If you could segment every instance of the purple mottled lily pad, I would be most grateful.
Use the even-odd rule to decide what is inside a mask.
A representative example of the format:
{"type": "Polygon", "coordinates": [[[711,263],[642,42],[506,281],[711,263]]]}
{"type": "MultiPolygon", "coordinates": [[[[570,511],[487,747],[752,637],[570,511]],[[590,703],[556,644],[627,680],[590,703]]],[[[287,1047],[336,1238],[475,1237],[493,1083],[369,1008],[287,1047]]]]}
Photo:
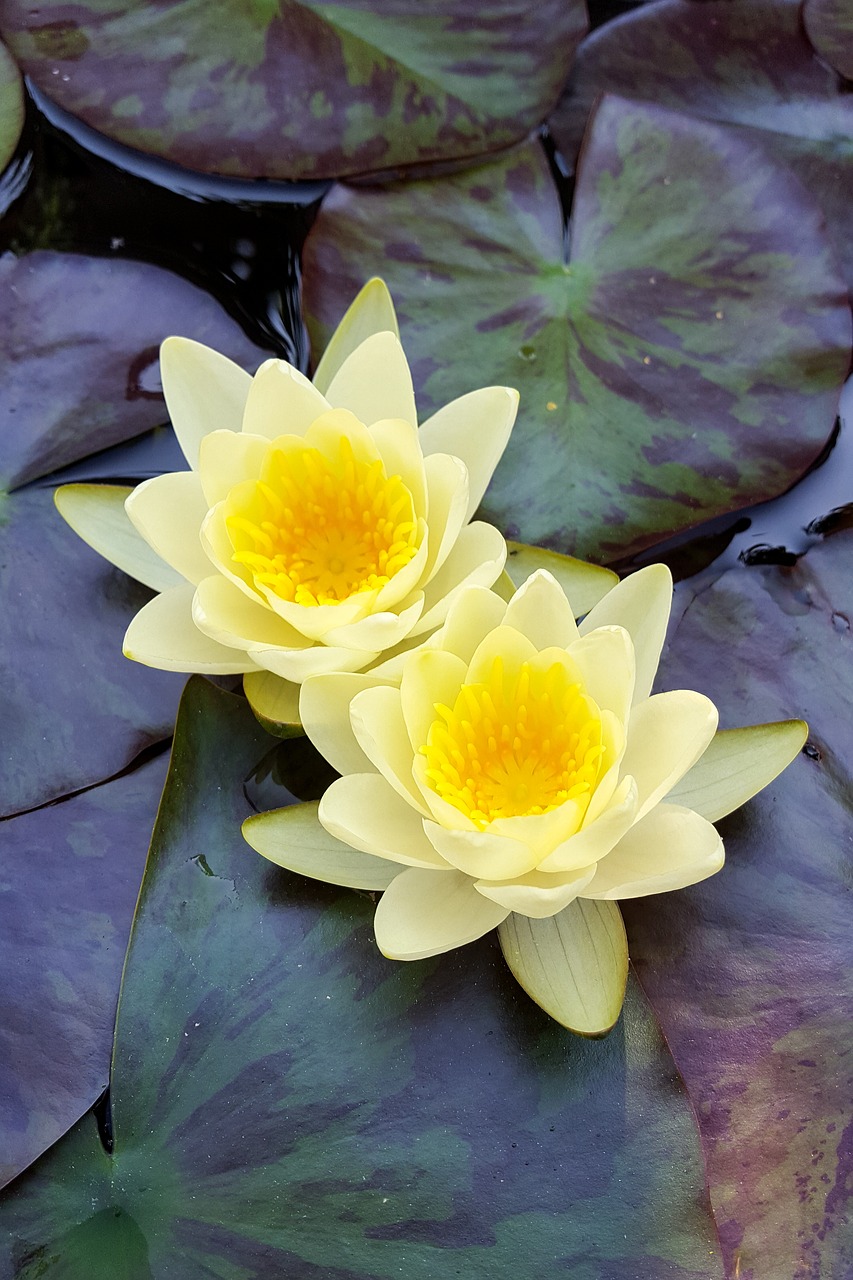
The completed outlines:
{"type": "Polygon", "coordinates": [[[22,128],[24,117],[23,87],[20,73],[8,50],[0,42],[0,171],[4,168],[15,151],[22,128]]]}
{"type": "Polygon", "coordinates": [[[108,1084],[110,1051],[121,972],[132,918],[167,760],[165,755],[129,775],[62,802],[7,821],[1,825],[3,891],[0,895],[0,953],[4,980],[0,989],[0,1186],[12,1179],[69,1129],[94,1104],[108,1084]]]}
{"type": "Polygon", "coordinates": [[[0,389],[0,476],[7,489],[27,482],[96,451],[141,434],[168,419],[159,378],[159,343],[173,332],[208,344],[253,372],[265,356],[207,293],[170,272],[144,263],[41,251],[16,259],[11,253],[0,258],[0,359],[4,368],[0,389]]]}
{"type": "Polygon", "coordinates": [[[348,0],[286,0],[265,6],[231,0],[205,6],[189,0],[140,5],[133,0],[104,4],[71,0],[43,0],[36,10],[27,0],[0,0],[0,29],[26,74],[53,100],[109,137],[193,169],[225,175],[284,179],[333,177],[479,155],[516,143],[552,109],[587,21],[583,0],[543,0],[535,5],[495,0],[485,7],[462,0],[377,0],[369,6],[355,6],[348,0]]]}
{"type": "Polygon", "coordinates": [[[853,80],[853,8],[848,0],[805,0],[803,7],[803,18],[807,34],[812,44],[819,54],[846,79],[853,80]]]}
{"type": "Polygon", "coordinates": [[[661,666],[667,687],[696,687],[715,700],[724,726],[803,715],[810,723],[810,739],[803,753],[773,785],[721,825],[728,855],[722,873],[682,893],[624,905],[632,957],[688,1086],[703,1136],[712,1198],[731,1276],[747,1279],[853,1276],[853,1247],[848,1220],[853,1192],[853,1121],[849,1111],[853,1054],[853,950],[850,945],[850,878],[853,867],[853,793],[850,782],[853,736],[853,534],[838,533],[787,569],[774,566],[732,569],[715,580],[684,584],[675,598],[679,618],[661,666]]]}
{"type": "Polygon", "coordinates": [[[170,736],[183,677],[134,664],[122,656],[122,636],[133,614],[150,598],[150,592],[104,561],[73,533],[56,511],[50,490],[32,489],[0,497],[0,652],[4,656],[0,689],[0,816],[22,812],[118,774],[147,746],[170,736]]]}
{"type": "MultiPolygon", "coordinates": [[[[664,0],[632,12],[596,31],[581,45],[567,91],[550,122],[558,143],[570,160],[577,152],[591,107],[600,93],[616,93],[757,131],[756,139],[770,155],[790,165],[823,207],[834,248],[844,266],[849,286],[853,287],[853,203],[849,195],[853,170],[853,98],[833,71],[816,56],[802,26],[800,0],[664,0]]],[[[847,56],[853,47],[849,26],[853,9],[843,0],[848,17],[847,56]]]]}
{"type": "Polygon", "coordinates": [[[851,328],[846,289],[834,269],[818,210],[796,180],[738,132],[656,107],[606,97],[593,117],[579,168],[567,262],[560,206],[542,150],[532,143],[489,166],[452,177],[375,189],[337,187],[328,197],[306,246],[305,288],[312,338],[321,350],[358,282],[375,271],[384,275],[398,304],[403,341],[410,355],[422,416],[458,394],[488,383],[512,384],[522,391],[519,419],[481,510],[510,537],[598,560],[618,558],[718,514],[776,495],[790,486],[816,457],[831,431],[849,357],[851,328]]]}
{"type": "Polygon", "coordinates": [[[30,1280],[60,1258],[64,1280],[108,1280],[121,1257],[129,1277],[297,1277],[301,1280],[429,1280],[442,1276],[545,1280],[561,1275],[600,1280],[720,1280],[722,1272],[692,1115],[670,1057],[637,986],[632,983],[622,1023],[606,1041],[584,1041],[550,1021],[514,984],[493,937],[438,959],[403,965],[384,960],[372,940],[372,896],[328,887],[273,869],[242,842],[238,826],[247,809],[242,783],[270,744],[244,702],[195,677],[188,686],[130,943],[118,1017],[112,1077],[113,1152],[106,1155],[90,1116],[9,1188],[4,1207],[0,1276],[30,1280]]]}

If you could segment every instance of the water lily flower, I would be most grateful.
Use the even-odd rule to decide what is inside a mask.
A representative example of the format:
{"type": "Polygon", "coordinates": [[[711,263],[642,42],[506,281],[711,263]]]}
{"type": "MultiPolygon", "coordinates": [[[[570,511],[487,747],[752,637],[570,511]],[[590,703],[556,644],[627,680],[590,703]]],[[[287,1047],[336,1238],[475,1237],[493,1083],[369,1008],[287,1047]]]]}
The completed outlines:
{"type": "MultiPolygon", "coordinates": [[[[267,360],[253,377],[219,354],[189,339],[168,338],[161,350],[163,389],[174,428],[190,469],[157,477],[135,487],[125,503],[127,519],[162,563],[170,583],[133,618],[123,649],[131,659],[159,668],[212,674],[263,673],[297,684],[316,672],[359,671],[402,642],[415,643],[443,623],[450,603],[463,584],[492,585],[503,569],[507,549],[498,529],[471,519],[505,447],[516,414],[518,394],[508,387],[487,387],[457,398],[418,427],[412,382],[387,288],[374,279],[359,294],[333,337],[312,382],[283,360],[267,360]]],[[[70,523],[87,537],[84,505],[99,499],[90,486],[58,491],[57,504],[70,523]]],[[[103,522],[88,540],[115,563],[127,568],[128,528],[116,526],[111,533],[103,522]]]]}
{"type": "MultiPolygon", "coordinates": [[[[578,627],[565,592],[548,572],[539,570],[507,601],[476,585],[459,593],[430,645],[403,658],[401,681],[364,687],[344,706],[336,683],[317,676],[302,688],[303,727],[342,776],[327,789],[314,816],[320,820],[306,850],[304,818],[289,808],[248,820],[244,829],[251,844],[279,864],[340,883],[385,889],[375,915],[376,942],[387,957],[413,961],[468,943],[499,925],[505,952],[521,980],[548,955],[546,969],[562,961],[567,939],[557,932],[579,919],[574,903],[602,904],[685,887],[721,870],[724,845],[712,821],[742,803],[792,760],[805,737],[802,721],[719,734],[717,708],[701,693],[684,690],[651,694],[671,606],[672,580],[666,567],[657,564],[628,577],[604,596],[578,627]]],[[[627,965],[623,931],[607,913],[598,916],[612,933],[623,987],[627,965]]]]}

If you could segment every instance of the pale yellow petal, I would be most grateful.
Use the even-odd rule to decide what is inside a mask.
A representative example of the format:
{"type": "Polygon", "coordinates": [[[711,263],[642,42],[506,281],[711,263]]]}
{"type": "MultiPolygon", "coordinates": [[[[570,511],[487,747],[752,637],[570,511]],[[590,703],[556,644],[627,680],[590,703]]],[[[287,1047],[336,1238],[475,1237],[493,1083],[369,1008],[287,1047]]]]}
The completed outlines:
{"type": "Polygon", "coordinates": [[[192,602],[195,590],[191,584],[182,584],[154,597],[133,619],[125,635],[123,649],[125,656],[142,664],[164,670],[210,674],[234,674],[254,670],[255,664],[245,652],[219,644],[199,631],[192,619],[192,602]]]}
{"type": "Polygon", "coordinates": [[[445,620],[456,594],[462,589],[471,586],[491,587],[501,573],[506,555],[506,544],[500,532],[493,526],[478,521],[463,527],[453,548],[441,568],[424,588],[424,611],[414,634],[428,631],[441,625],[445,620]]]}
{"type": "Polygon", "coordinates": [[[360,344],[345,360],[335,374],[325,391],[326,398],[331,406],[349,409],[367,426],[384,419],[401,418],[414,425],[417,421],[415,402],[410,370],[399,340],[392,332],[384,331],[373,335],[360,344]]]}
{"type": "Polygon", "coordinates": [[[206,435],[200,444],[198,471],[201,486],[208,509],[223,500],[235,485],[259,477],[265,460],[270,448],[270,441],[262,436],[238,432],[219,430],[206,435]]]}
{"type": "Polygon", "coordinates": [[[513,683],[518,672],[523,664],[534,661],[538,653],[536,648],[528,638],[515,629],[503,624],[488,634],[481,642],[474,654],[469,665],[467,683],[489,682],[495,661],[499,660],[502,664],[505,675],[513,683]]]}
{"type": "Polygon", "coordinates": [[[372,435],[367,426],[348,408],[335,408],[329,410],[311,424],[304,436],[304,446],[316,449],[330,460],[339,456],[342,439],[347,439],[357,460],[369,466],[381,460],[381,455],[372,435]]]}
{"type": "Polygon", "coordinates": [[[344,315],[332,336],[314,374],[314,384],[324,392],[341,366],[362,342],[376,333],[388,331],[399,339],[399,331],[392,299],[385,283],[380,278],[374,277],[365,284],[344,315]]]}
{"type": "Polygon", "coordinates": [[[519,395],[514,388],[492,386],[475,390],[452,401],[423,423],[420,429],[421,446],[425,456],[443,453],[455,455],[464,462],[469,474],[469,489],[466,519],[470,519],[480,504],[488,485],[505,449],[517,414],[519,395]]]}
{"type": "Polygon", "coordinates": [[[537,855],[525,843],[494,834],[490,831],[449,830],[435,822],[424,820],[423,827],[428,841],[441,857],[459,870],[476,879],[503,880],[522,875],[536,867],[537,855]]]}
{"type": "Polygon", "coordinates": [[[201,529],[200,539],[209,563],[252,600],[263,600],[261,593],[255,590],[251,582],[250,570],[232,560],[234,551],[225,522],[228,505],[227,501],[222,501],[209,511],[201,529]]]}
{"type": "Polygon", "coordinates": [[[536,919],[545,919],[563,910],[584,891],[595,873],[595,866],[573,870],[567,873],[547,875],[535,870],[516,880],[499,883],[482,880],[475,881],[475,887],[480,894],[508,910],[536,919]]]}
{"type": "Polygon", "coordinates": [[[609,711],[603,711],[601,715],[603,752],[599,778],[591,797],[583,823],[584,827],[597,820],[611,802],[620,780],[620,776],[625,776],[621,766],[627,740],[625,724],[609,711]]]}
{"type": "Polygon", "coordinates": [[[244,821],[242,828],[243,835],[249,845],[268,860],[291,871],[332,884],[367,890],[385,890],[401,869],[387,861],[356,850],[336,839],[321,826],[317,816],[318,802],[307,802],[253,816],[244,821]]]}
{"type": "Polygon", "coordinates": [[[499,926],[498,934],[504,956],[514,977],[537,1004],[562,1025],[581,1035],[600,1036],[610,1030],[618,1018],[624,998],[628,972],[628,950],[625,929],[618,907],[612,902],[596,902],[578,898],[557,914],[540,921],[513,913],[499,926]]]}
{"type": "Polygon", "coordinates": [[[387,687],[376,687],[362,691],[355,696],[350,706],[352,726],[357,741],[373,766],[387,779],[394,789],[424,817],[430,816],[413,776],[413,752],[403,716],[399,689],[387,687]]]}
{"type": "Polygon", "coordinates": [[[267,647],[255,644],[247,651],[255,664],[287,680],[300,683],[311,676],[336,672],[358,671],[378,654],[318,644],[306,641],[304,648],[267,647]]]}
{"type": "Polygon", "coordinates": [[[417,429],[414,425],[402,419],[388,419],[372,424],[369,429],[383,462],[387,477],[399,475],[412,496],[416,515],[421,518],[427,516],[427,491],[426,472],[417,429]]]}
{"type": "Polygon", "coordinates": [[[401,705],[410,745],[415,753],[426,744],[430,728],[437,718],[436,705],[453,706],[458,692],[466,677],[466,664],[455,655],[438,650],[423,649],[411,655],[404,665],[400,688],[401,705]]]}
{"type": "Polygon", "coordinates": [[[54,501],[63,518],[80,538],[105,559],[132,577],[157,591],[164,591],[185,581],[181,574],[163,561],[132,524],[125,509],[125,502],[132,491],[131,487],[95,484],[70,484],[59,487],[54,494],[54,501]]]}
{"type": "Polygon", "coordinates": [[[582,617],[603,599],[619,582],[618,576],[611,570],[546,549],[508,540],[506,572],[510,582],[510,589],[505,598],[509,599],[514,591],[535,571],[543,569],[551,573],[567,595],[575,618],[582,617]]]}
{"type": "Polygon", "coordinates": [[[169,337],[162,344],[160,350],[160,365],[163,390],[169,415],[179,443],[190,467],[197,468],[200,442],[209,432],[220,429],[239,431],[252,380],[250,375],[228,358],[196,341],[181,337],[169,337]]]}
{"type": "Polygon", "coordinates": [[[560,873],[592,865],[608,854],[615,845],[635,822],[637,811],[637,787],[633,778],[625,777],[619,784],[608,805],[595,821],[584,826],[555,848],[539,865],[538,870],[549,873],[560,873]]]}
{"type": "Polygon", "coordinates": [[[706,750],[697,762],[669,793],[668,800],[694,810],[710,821],[715,822],[742,805],[767,785],[792,762],[802,749],[808,735],[808,726],[802,720],[790,720],[718,731],[706,750]]]}
{"type": "Polygon", "coordinates": [[[434,646],[455,654],[468,664],[477,648],[488,633],[504,621],[506,605],[490,588],[473,585],[462,588],[454,597],[449,607],[445,622],[432,638],[431,642],[434,646]]]}
{"type": "Polygon", "coordinates": [[[586,692],[600,708],[612,711],[622,723],[627,722],[631,707],[635,683],[635,659],[631,637],[626,630],[618,626],[604,626],[580,637],[568,650],[568,654],[579,670],[586,692]]]}
{"type": "Polygon", "coordinates": [[[417,593],[411,604],[399,612],[383,612],[375,613],[347,625],[332,629],[324,637],[325,643],[378,653],[390,648],[401,642],[411,631],[420,617],[423,605],[423,593],[417,593]]]}
{"type": "Polygon", "coordinates": [[[318,750],[337,772],[343,774],[368,772],[371,768],[371,763],[358,744],[352,729],[350,714],[350,704],[357,693],[377,687],[391,687],[389,682],[368,673],[350,673],[336,672],[309,677],[302,685],[299,702],[299,715],[308,736],[318,750]]]}
{"type": "Polygon", "coordinates": [[[504,908],[484,898],[475,891],[471,879],[457,871],[440,871],[411,868],[395,878],[380,900],[374,919],[374,928],[377,944],[384,955],[395,960],[416,960],[443,953],[476,940],[502,922],[508,913],[504,908]]]}
{"type": "Polygon", "coordinates": [[[324,827],[334,836],[357,849],[403,865],[445,869],[447,864],[425,836],[422,820],[416,811],[378,774],[372,773],[350,774],[333,782],[326,791],[320,803],[319,818],[324,827]]]}
{"type": "Polygon", "coordinates": [[[412,765],[412,775],[426,809],[440,827],[449,830],[475,831],[477,828],[471,819],[457,808],[441,797],[434,789],[427,775],[429,766],[423,753],[416,753],[412,765]]]}
{"type": "Polygon", "coordinates": [[[376,591],[359,592],[339,602],[310,606],[282,599],[270,588],[261,583],[260,591],[270,608],[281,618],[301,634],[313,641],[324,641],[328,633],[334,629],[348,626],[368,616],[372,611],[376,597],[376,591]]]}
{"type": "Polygon", "coordinates": [[[524,815],[494,819],[489,828],[493,833],[519,840],[528,845],[535,854],[537,863],[576,832],[580,827],[585,811],[584,805],[574,800],[568,800],[555,808],[542,814],[524,815]]]}
{"type": "Polygon", "coordinates": [[[197,627],[207,635],[225,645],[248,650],[258,646],[263,647],[304,648],[307,642],[301,635],[260,602],[252,601],[232,583],[220,575],[212,575],[198,583],[193,603],[193,619],[197,627]]]}
{"type": "Polygon", "coordinates": [[[196,583],[211,573],[211,565],[201,543],[201,528],[208,511],[197,473],[188,471],[164,474],[146,481],[135,488],[127,498],[126,511],[135,528],[163,560],[190,582],[196,583]]]}
{"type": "Polygon", "coordinates": [[[614,900],[631,898],[683,888],[706,878],[720,870],[724,862],[723,842],[715,829],[707,820],[690,810],[676,805],[660,804],[629,830],[612,851],[598,863],[595,875],[583,892],[583,897],[614,900]]]}
{"type": "Polygon", "coordinates": [[[437,454],[425,459],[429,539],[429,551],[425,572],[425,581],[431,580],[439,571],[451,552],[467,519],[468,481],[467,470],[460,460],[446,454],[437,454]]]}
{"type": "Polygon", "coordinates": [[[428,542],[426,522],[419,518],[417,537],[419,543],[416,553],[408,563],[398,570],[385,585],[381,587],[376,597],[374,609],[378,612],[393,610],[399,613],[404,609],[408,609],[415,601],[415,592],[419,603],[418,618],[422,612],[424,596],[421,586],[428,554],[428,542]]]}
{"type": "Polygon", "coordinates": [[[265,437],[268,441],[284,435],[303,437],[314,420],[329,410],[329,403],[310,381],[296,369],[282,360],[273,359],[265,362],[256,373],[247,397],[241,423],[244,433],[265,437]]]}
{"type": "Polygon", "coordinates": [[[267,671],[256,671],[244,674],[243,685],[244,693],[254,714],[265,729],[276,736],[287,738],[303,735],[303,728],[299,715],[300,685],[284,680],[267,671]]]}
{"type": "Polygon", "coordinates": [[[517,590],[507,605],[504,622],[522,633],[539,649],[554,647],[566,648],[578,640],[578,632],[571,606],[564,592],[552,575],[545,571],[537,570],[517,590]]]}
{"type": "Polygon", "coordinates": [[[635,778],[638,789],[638,818],[645,814],[664,797],[696,762],[709,745],[717,729],[718,713],[713,703],[703,695],[693,691],[681,690],[655,695],[634,707],[628,727],[627,745],[622,762],[622,772],[635,778]]]}
{"type": "Polygon", "coordinates": [[[622,627],[631,635],[635,653],[636,669],[634,701],[638,702],[648,697],[652,687],[665,637],[672,601],[672,577],[668,568],[661,564],[654,564],[628,576],[608,593],[589,613],[579,627],[582,637],[598,627],[614,625],[622,627]]]}

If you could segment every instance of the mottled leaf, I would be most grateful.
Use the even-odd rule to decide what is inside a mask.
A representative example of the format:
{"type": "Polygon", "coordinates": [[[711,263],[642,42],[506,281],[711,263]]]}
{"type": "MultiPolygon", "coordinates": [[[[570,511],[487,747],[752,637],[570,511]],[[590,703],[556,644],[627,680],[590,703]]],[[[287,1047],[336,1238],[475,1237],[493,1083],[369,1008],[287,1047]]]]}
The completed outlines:
{"type": "Polygon", "coordinates": [[[538,125],[556,101],[574,50],[587,25],[583,0],[544,0],[536,6],[504,0],[473,6],[462,0],[377,0],[369,6],[354,6],[346,0],[295,0],[249,5],[233,0],[202,6],[191,0],[141,6],[131,0],[112,3],[45,0],[35,9],[23,0],[1,0],[0,28],[24,70],[49,97],[104,134],[193,169],[228,175],[274,178],[333,177],[477,155],[510,145],[538,125]]]}
{"type": "Polygon", "coordinates": [[[22,128],[24,117],[24,102],[21,75],[13,59],[6,48],[0,43],[0,171],[4,168],[15,151],[22,128]]]}
{"type": "Polygon", "coordinates": [[[853,8],[848,0],[805,0],[802,11],[806,32],[812,44],[822,58],[848,80],[853,80],[853,8]]]}
{"type": "Polygon", "coordinates": [[[676,595],[682,614],[660,667],[667,687],[695,687],[715,699],[725,725],[802,715],[810,722],[810,740],[801,756],[768,789],[719,825],[728,851],[723,872],[684,892],[644,903],[624,903],[631,955],[696,1105],[704,1140],[712,1196],[731,1275],[751,1280],[767,1277],[840,1277],[853,1274],[853,1250],[848,1217],[853,1189],[853,1128],[849,1113],[853,1010],[853,952],[850,945],[850,885],[853,821],[850,763],[853,758],[853,591],[851,587],[853,536],[841,532],[788,569],[774,566],[732,569],[711,583],[685,584],[676,595]]]}
{"type": "Polygon", "coordinates": [[[394,296],[422,413],[477,385],[504,382],[521,390],[519,418],[481,510],[509,536],[598,560],[623,556],[704,519],[780,493],[812,462],[831,430],[850,350],[850,314],[845,287],[834,271],[819,212],[797,182],[737,132],[654,107],[606,98],[593,117],[578,176],[568,264],[564,259],[562,218],[548,167],[536,144],[467,174],[373,190],[337,188],[327,199],[306,247],[306,297],[316,346],[321,349],[358,279],[381,268],[394,296]]]}
{"type": "Polygon", "coordinates": [[[0,815],[22,811],[117,774],[147,746],[170,735],[183,678],[134,664],[122,656],[122,636],[132,616],[151,594],[89,549],[60,518],[49,490],[37,489],[0,496],[0,651],[3,655],[3,676],[0,691],[0,815]]]}
{"type": "Polygon", "coordinates": [[[107,1087],[115,1009],[126,945],[167,760],[165,754],[131,774],[67,800],[6,821],[0,827],[2,858],[0,905],[0,1109],[0,1186],[15,1176],[87,1112],[107,1087]]]}
{"type": "Polygon", "coordinates": [[[0,258],[0,357],[4,373],[0,388],[0,474],[6,487],[15,487],[102,448],[138,435],[167,419],[159,372],[159,343],[174,333],[206,343],[253,371],[265,356],[207,293],[172,273],[145,263],[39,251],[17,259],[11,253],[0,258]]]}
{"type": "MultiPolygon", "coordinates": [[[[612,92],[758,131],[757,141],[772,156],[790,165],[823,208],[834,247],[845,268],[848,284],[853,288],[853,204],[849,195],[853,170],[853,99],[830,68],[817,59],[801,25],[801,0],[660,0],[599,29],[581,45],[568,89],[550,123],[559,145],[571,160],[577,151],[592,104],[601,92],[612,92]]],[[[848,58],[853,41],[847,33],[848,58]]],[[[844,0],[850,24],[851,5],[844,0]]]]}
{"type": "Polygon", "coordinates": [[[240,839],[239,822],[247,810],[240,783],[267,742],[244,703],[194,677],[188,689],[128,954],[119,1012],[112,1081],[113,1155],[106,1156],[91,1118],[82,1122],[6,1193],[0,1276],[91,1280],[123,1258],[127,1276],[298,1277],[303,1280],[434,1280],[435,1276],[592,1280],[640,1275],[645,1280],[718,1280],[721,1272],[689,1107],[657,1029],[635,987],[630,990],[623,1021],[606,1041],[583,1041],[554,1024],[516,987],[492,938],[436,961],[390,964],[373,945],[371,898],[314,884],[272,868],[240,839]]]}

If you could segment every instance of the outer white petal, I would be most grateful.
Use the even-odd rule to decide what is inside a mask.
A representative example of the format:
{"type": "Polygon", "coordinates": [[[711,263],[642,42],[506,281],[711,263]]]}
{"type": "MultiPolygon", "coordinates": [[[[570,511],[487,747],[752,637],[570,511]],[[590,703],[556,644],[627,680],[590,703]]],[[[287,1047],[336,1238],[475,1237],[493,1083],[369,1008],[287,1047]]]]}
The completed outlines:
{"type": "Polygon", "coordinates": [[[182,337],[169,337],[161,344],[160,361],[163,390],[169,415],[179,443],[190,467],[197,467],[201,440],[211,431],[221,429],[236,431],[240,429],[244,408],[252,381],[251,376],[228,358],[198,342],[182,337]]]}
{"type": "Polygon", "coordinates": [[[252,601],[230,581],[219,575],[205,577],[198,585],[193,603],[193,619],[197,627],[207,635],[223,644],[248,651],[252,647],[280,647],[289,649],[306,647],[306,641],[301,635],[260,602],[252,601]]]}
{"type": "Polygon", "coordinates": [[[415,512],[418,517],[427,517],[427,496],[426,473],[417,429],[413,424],[401,419],[377,421],[368,428],[383,461],[387,477],[399,475],[413,497],[415,512]]]}
{"type": "Polygon", "coordinates": [[[358,346],[369,337],[379,332],[388,331],[399,339],[399,331],[392,299],[385,283],[375,276],[364,285],[342,318],[330,340],[314,374],[314,384],[324,392],[340,367],[358,346]]]}
{"type": "Polygon", "coordinates": [[[350,714],[350,705],[354,697],[363,690],[378,687],[390,687],[392,683],[369,673],[350,673],[336,672],[310,677],[302,684],[299,703],[299,713],[306,733],[321,754],[340,774],[363,773],[372,770],[371,762],[358,744],[352,729],[350,714]]]}
{"type": "Polygon", "coordinates": [[[466,464],[470,479],[466,519],[470,519],[479,505],[506,446],[516,417],[519,401],[518,391],[507,387],[493,386],[476,390],[456,399],[441,409],[420,427],[421,446],[425,456],[441,453],[454,454],[466,464]]]}
{"type": "Polygon", "coordinates": [[[147,480],[135,488],[128,497],[125,505],[128,516],[135,528],[163,560],[189,581],[196,583],[210,574],[210,564],[202,545],[200,531],[208,511],[197,473],[189,471],[166,474],[147,480]]]}
{"type": "Polygon", "coordinates": [[[375,939],[382,953],[393,960],[416,960],[442,953],[475,940],[494,928],[506,918],[509,911],[477,894],[470,878],[457,871],[437,871],[412,868],[397,876],[381,898],[374,920],[375,939]]]}
{"type": "Polygon", "coordinates": [[[617,626],[605,626],[583,635],[569,648],[568,653],[580,672],[586,692],[601,708],[612,711],[622,723],[627,722],[631,707],[635,681],[635,659],[631,637],[625,629],[617,626]]]}
{"type": "Polygon", "coordinates": [[[578,631],[571,605],[565,593],[551,574],[543,570],[538,570],[529,577],[515,593],[507,605],[504,623],[523,633],[539,649],[554,647],[566,648],[578,640],[578,631]]]}
{"type": "Polygon", "coordinates": [[[466,586],[491,587],[502,571],[506,556],[506,543],[499,531],[493,526],[479,522],[474,522],[462,528],[456,543],[441,568],[426,585],[424,591],[424,611],[413,634],[420,634],[439,626],[445,621],[457,591],[466,586]]]}
{"type": "Polygon", "coordinates": [[[326,398],[332,406],[349,409],[367,426],[384,419],[401,418],[414,425],[417,421],[414,393],[408,364],[400,342],[393,333],[385,331],[367,338],[348,356],[335,374],[325,391],[326,398]]]}
{"type": "Polygon", "coordinates": [[[311,676],[335,672],[357,671],[379,655],[365,652],[307,642],[304,648],[267,647],[260,645],[250,647],[248,654],[255,664],[289,681],[300,684],[311,676]]]}
{"type": "Polygon", "coordinates": [[[430,816],[413,776],[413,751],[409,741],[403,716],[399,690],[387,687],[376,687],[357,693],[350,706],[350,714],[355,737],[370,762],[388,781],[394,789],[424,817],[430,816]]]}
{"type": "Polygon", "coordinates": [[[668,568],[661,564],[653,564],[627,577],[609,592],[589,613],[579,627],[582,637],[598,627],[613,625],[624,627],[633,639],[636,663],[636,675],[634,701],[638,702],[648,697],[654,680],[664,640],[672,602],[672,577],[668,568]]]}
{"type": "Polygon", "coordinates": [[[622,775],[632,775],[637,782],[640,818],[662,799],[697,761],[713,739],[718,723],[718,710],[706,696],[694,691],[680,690],[655,695],[634,707],[628,727],[627,745],[622,763],[622,775]]]}
{"type": "Polygon", "coordinates": [[[332,884],[370,890],[385,890],[401,869],[386,861],[358,851],[337,840],[321,826],[317,816],[317,802],[309,802],[252,816],[243,823],[243,835],[249,845],[271,862],[295,872],[332,884]]]}
{"type": "Polygon", "coordinates": [[[482,880],[476,882],[475,887],[483,896],[513,912],[536,919],[545,919],[561,911],[584,891],[595,873],[595,867],[588,867],[561,874],[548,875],[535,871],[514,881],[501,884],[482,880]]]}
{"type": "Polygon", "coordinates": [[[431,642],[435,647],[455,654],[468,664],[477,648],[488,633],[504,621],[506,605],[494,592],[486,587],[474,585],[461,588],[450,603],[445,622],[432,638],[431,642]]]}
{"type": "Polygon", "coordinates": [[[96,484],[70,484],[59,487],[54,494],[54,501],[63,518],[80,538],[108,561],[132,577],[157,591],[164,591],[183,582],[183,575],[164,562],[132,524],[125,509],[125,501],[132,491],[130,487],[96,484]]]}
{"type": "Polygon", "coordinates": [[[724,862],[723,842],[712,825],[693,811],[674,805],[660,804],[628,831],[613,850],[598,863],[595,875],[583,892],[583,897],[614,900],[638,897],[682,888],[702,880],[720,870],[724,862]]]}
{"type": "Polygon", "coordinates": [[[154,597],[132,620],[125,635],[123,649],[125,656],[146,665],[165,670],[211,674],[234,674],[253,670],[255,665],[244,652],[221,645],[198,630],[192,619],[192,602],[195,588],[190,584],[183,584],[154,597]]]}
{"type": "Polygon", "coordinates": [[[808,726],[800,719],[719,731],[698,761],[674,787],[667,798],[697,812],[710,821],[717,821],[743,804],[775,778],[800,752],[808,735],[808,726]]]}
{"type": "Polygon", "coordinates": [[[464,464],[458,459],[446,454],[436,454],[425,460],[429,537],[429,551],[425,572],[425,581],[432,579],[441,568],[456,543],[463,526],[467,523],[468,477],[464,464]]]}
{"type": "Polygon", "coordinates": [[[332,782],[320,802],[319,817],[323,827],[338,839],[364,852],[405,865],[444,869],[448,866],[425,836],[421,819],[412,807],[378,774],[372,772],[364,774],[351,774],[332,782]]]}
{"type": "Polygon", "coordinates": [[[304,436],[313,421],[329,410],[329,403],[304,375],[283,360],[272,359],[265,362],[256,373],[247,397],[242,422],[242,430],[246,433],[265,437],[268,441],[284,435],[304,436]]]}

